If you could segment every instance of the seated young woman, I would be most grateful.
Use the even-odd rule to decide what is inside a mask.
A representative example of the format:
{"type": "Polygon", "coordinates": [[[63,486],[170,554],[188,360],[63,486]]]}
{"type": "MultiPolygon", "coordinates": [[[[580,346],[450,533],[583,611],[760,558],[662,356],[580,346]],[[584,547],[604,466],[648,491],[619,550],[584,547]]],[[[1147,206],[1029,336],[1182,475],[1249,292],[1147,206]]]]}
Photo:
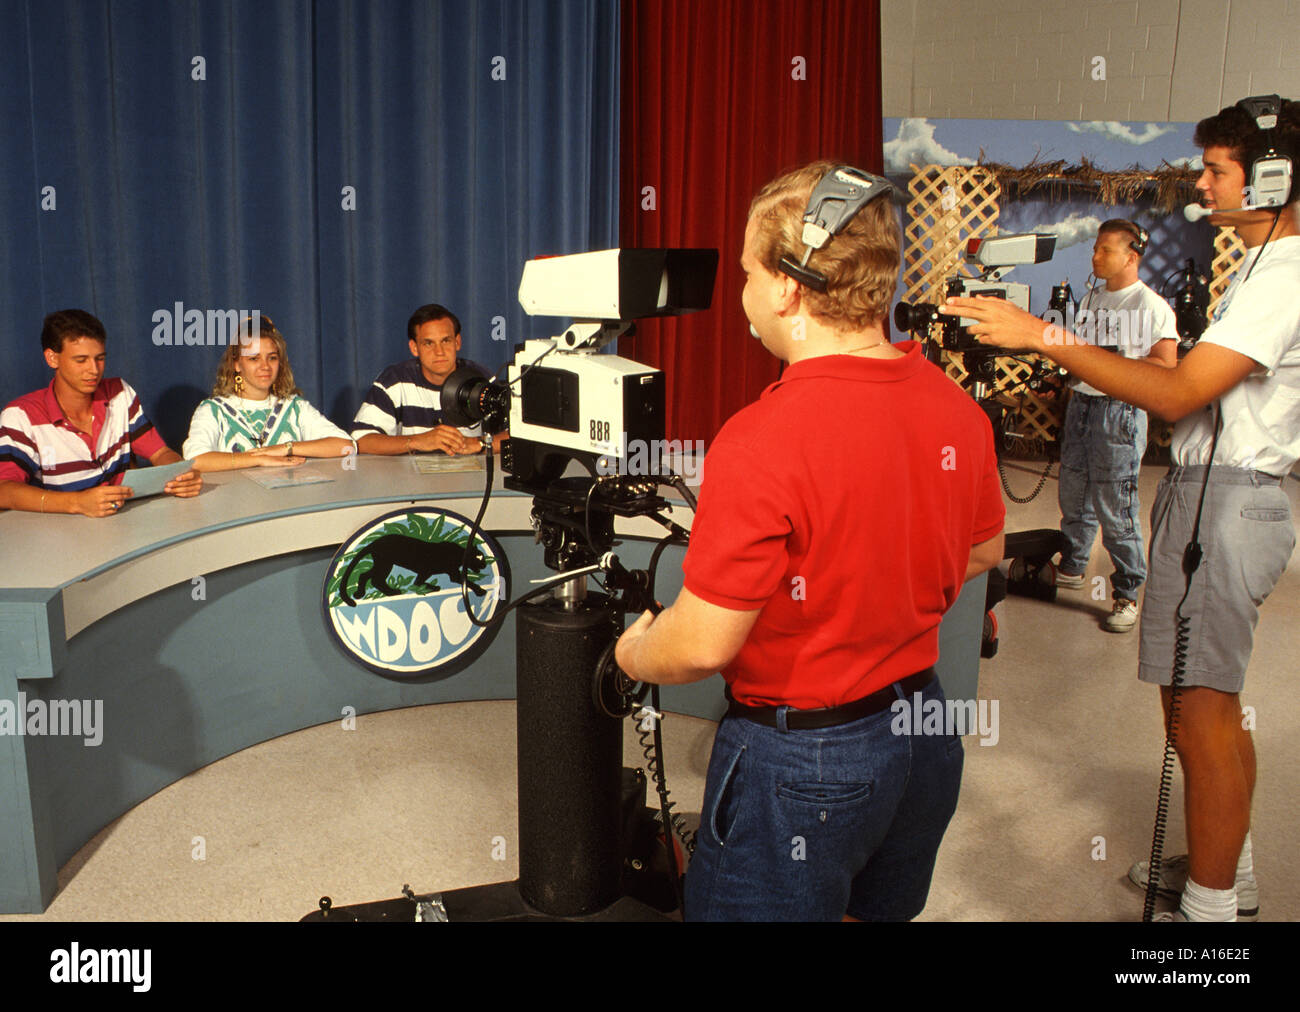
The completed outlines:
{"type": "Polygon", "coordinates": [[[355,442],[304,399],[294,382],[284,339],[269,317],[261,315],[256,335],[250,319],[241,326],[239,342],[230,345],[220,361],[212,397],[201,402],[194,413],[182,453],[202,473],[252,467],[295,466],[312,457],[341,457],[355,451],[355,442]]]}

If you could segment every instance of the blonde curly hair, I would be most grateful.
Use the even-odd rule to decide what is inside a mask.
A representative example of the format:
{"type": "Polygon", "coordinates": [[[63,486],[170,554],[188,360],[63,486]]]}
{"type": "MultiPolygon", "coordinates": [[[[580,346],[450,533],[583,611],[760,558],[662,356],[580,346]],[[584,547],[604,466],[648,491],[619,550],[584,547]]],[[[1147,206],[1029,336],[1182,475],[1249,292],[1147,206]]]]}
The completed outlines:
{"type": "Polygon", "coordinates": [[[253,340],[269,338],[275,344],[279,357],[279,370],[271,391],[274,396],[282,398],[302,394],[294,380],[285,340],[269,317],[261,315],[258,321],[248,318],[241,322],[238,341],[230,344],[223,355],[218,367],[216,379],[212,392],[213,396],[237,395],[235,366],[245,347],[253,340]],[[254,321],[259,325],[257,334],[253,333],[254,321]]]}
{"type": "MultiPolygon", "coordinates": [[[[813,316],[839,331],[858,330],[877,325],[887,316],[897,284],[901,255],[901,232],[896,211],[889,199],[875,199],[860,211],[823,249],[812,252],[807,266],[828,278],[825,294],[805,287],[800,294],[813,316]]],[[[748,215],[755,225],[755,255],[767,270],[777,272],[781,257],[788,256],[797,262],[802,258],[805,248],[801,238],[804,212],[814,187],[837,163],[818,161],[780,176],[763,187],[754,198],[748,215]]]]}

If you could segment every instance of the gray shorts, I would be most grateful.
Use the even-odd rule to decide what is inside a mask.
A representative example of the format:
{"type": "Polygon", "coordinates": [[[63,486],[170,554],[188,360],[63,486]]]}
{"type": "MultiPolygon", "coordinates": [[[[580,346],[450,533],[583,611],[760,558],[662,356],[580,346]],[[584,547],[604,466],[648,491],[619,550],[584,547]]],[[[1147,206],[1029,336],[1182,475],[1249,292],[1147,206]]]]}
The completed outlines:
{"type": "MultiPolygon", "coordinates": [[[[1214,466],[1205,496],[1199,538],[1204,554],[1181,612],[1188,620],[1184,685],[1209,687],[1228,693],[1240,693],[1251,654],[1259,607],[1285,569],[1296,542],[1289,501],[1278,478],[1243,469],[1214,466]]],[[[1176,610],[1187,586],[1181,563],[1194,526],[1205,470],[1204,466],[1172,469],[1160,482],[1151,513],[1150,570],[1141,617],[1139,679],[1164,686],[1171,683],[1177,628],[1176,610]]]]}

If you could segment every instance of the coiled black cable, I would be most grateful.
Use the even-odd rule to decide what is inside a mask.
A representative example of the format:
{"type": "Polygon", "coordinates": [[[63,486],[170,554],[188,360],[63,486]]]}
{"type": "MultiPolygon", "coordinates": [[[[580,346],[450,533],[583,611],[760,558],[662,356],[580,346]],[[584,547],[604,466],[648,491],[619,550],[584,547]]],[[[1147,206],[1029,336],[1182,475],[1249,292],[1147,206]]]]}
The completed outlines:
{"type": "Polygon", "coordinates": [[[1012,502],[1019,504],[1025,504],[1033,501],[1041,492],[1050,475],[1053,461],[1049,459],[1033,490],[1028,496],[1022,497],[1015,495],[1010,488],[1003,463],[998,461],[998,471],[1003,491],[1012,502]]]}
{"type": "Polygon", "coordinates": [[[631,716],[643,715],[636,725],[639,742],[646,760],[647,767],[660,795],[661,809],[661,818],[666,825],[670,825],[682,843],[688,855],[693,855],[696,848],[697,832],[688,833],[684,817],[673,810],[675,803],[669,799],[666,776],[661,763],[662,745],[660,722],[657,715],[661,713],[658,685],[651,688],[651,706],[654,711],[651,731],[645,729],[644,711],[638,711],[631,716]]]}
{"type": "Polygon", "coordinates": [[[1190,618],[1182,615],[1181,610],[1190,590],[1191,577],[1189,573],[1186,592],[1176,610],[1177,631],[1168,716],[1151,849],[1149,857],[1147,886],[1144,897],[1143,922],[1149,922],[1153,919],[1161,872],[1164,842],[1176,757],[1176,739],[1180,698],[1179,693],[1185,671],[1186,658],[1190,637],[1190,618]]]}
{"type": "MultiPolygon", "coordinates": [[[[630,715],[636,722],[636,731],[649,773],[660,799],[660,819],[663,826],[669,873],[679,908],[684,913],[684,897],[681,890],[681,874],[678,868],[673,838],[674,834],[680,840],[688,857],[695,853],[698,832],[688,834],[683,816],[673,810],[675,805],[671,799],[662,762],[663,746],[660,718],[662,714],[659,684],[651,687],[651,713],[647,714],[643,708],[630,715]],[[651,730],[646,730],[645,725],[647,715],[651,718],[651,730]]],[[[685,540],[675,533],[671,533],[658,542],[652,554],[648,569],[647,590],[651,601],[655,601],[655,584],[659,560],[669,544],[686,544],[685,540]]],[[[696,499],[681,475],[671,475],[666,483],[676,488],[682,493],[693,513],[697,507],[696,499]]]]}
{"type": "Polygon", "coordinates": [[[648,714],[644,708],[631,715],[634,720],[640,715],[636,729],[648,770],[655,785],[660,801],[660,820],[663,827],[669,874],[679,909],[685,911],[681,882],[682,874],[678,867],[673,835],[680,839],[688,856],[695,853],[697,832],[688,835],[684,818],[673,810],[675,804],[670,798],[662,762],[663,749],[661,725],[660,692],[658,684],[651,689],[651,710],[648,714]],[[644,729],[648,717],[652,730],[644,729]]]}

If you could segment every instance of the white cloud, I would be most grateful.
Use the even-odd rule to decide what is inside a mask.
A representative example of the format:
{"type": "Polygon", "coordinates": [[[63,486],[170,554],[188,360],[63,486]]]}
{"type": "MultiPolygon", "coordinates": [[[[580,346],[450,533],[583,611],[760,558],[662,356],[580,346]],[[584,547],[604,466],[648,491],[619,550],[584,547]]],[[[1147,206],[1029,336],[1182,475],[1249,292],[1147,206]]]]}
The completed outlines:
{"type": "Polygon", "coordinates": [[[883,145],[885,168],[887,174],[910,174],[910,164],[925,165],[929,164],[948,165],[975,165],[975,159],[963,157],[945,148],[934,139],[935,125],[924,118],[904,118],[900,123],[897,137],[883,145]]]}
{"type": "Polygon", "coordinates": [[[1048,233],[1057,235],[1056,250],[1060,250],[1093,239],[1097,234],[1101,221],[1098,217],[1090,215],[1084,216],[1074,211],[1063,221],[1054,224],[1036,225],[1033,230],[1039,233],[1048,233]]]}
{"type": "Polygon", "coordinates": [[[1193,169],[1191,170],[1200,171],[1204,168],[1201,155],[1193,156],[1183,157],[1171,160],[1169,164],[1175,167],[1193,169]]]}
{"type": "Polygon", "coordinates": [[[1145,144],[1175,130],[1173,126],[1161,127],[1154,123],[1147,123],[1141,133],[1135,133],[1131,127],[1118,121],[1090,121],[1080,123],[1068,122],[1064,125],[1071,131],[1077,133],[1094,133],[1102,135],[1110,139],[1133,145],[1145,144]]]}

